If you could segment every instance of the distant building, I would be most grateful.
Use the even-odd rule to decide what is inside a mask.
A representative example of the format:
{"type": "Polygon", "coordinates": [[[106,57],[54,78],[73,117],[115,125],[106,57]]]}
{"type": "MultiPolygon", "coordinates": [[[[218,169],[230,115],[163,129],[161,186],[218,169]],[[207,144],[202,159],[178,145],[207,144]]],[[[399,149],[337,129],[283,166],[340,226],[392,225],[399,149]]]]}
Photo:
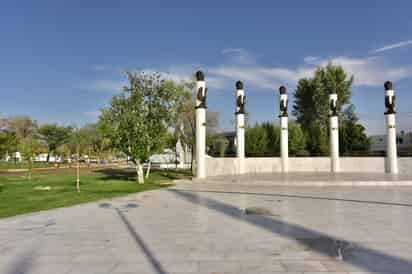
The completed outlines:
{"type": "MultiPolygon", "coordinates": [[[[402,132],[397,135],[397,148],[399,153],[410,153],[412,149],[412,132],[410,133],[404,134],[406,133],[402,132]]],[[[386,153],[387,137],[386,135],[374,135],[369,137],[371,141],[370,151],[376,153],[386,153]]]]}
{"type": "Polygon", "coordinates": [[[192,155],[190,150],[187,145],[181,143],[180,138],[176,144],[175,151],[172,149],[164,149],[163,153],[155,154],[151,155],[149,159],[153,167],[166,168],[190,168],[191,158],[192,155]]]}
{"type": "MultiPolygon", "coordinates": [[[[41,153],[43,154],[40,154],[35,157],[34,158],[34,162],[47,162],[47,155],[49,154],[45,153],[41,153]]],[[[49,162],[62,162],[62,158],[57,156],[54,156],[50,155],[49,160],[49,162]]]]}
{"type": "Polygon", "coordinates": [[[5,159],[8,163],[10,161],[21,162],[23,159],[22,154],[19,152],[13,152],[15,153],[7,154],[5,158],[5,159]]]}

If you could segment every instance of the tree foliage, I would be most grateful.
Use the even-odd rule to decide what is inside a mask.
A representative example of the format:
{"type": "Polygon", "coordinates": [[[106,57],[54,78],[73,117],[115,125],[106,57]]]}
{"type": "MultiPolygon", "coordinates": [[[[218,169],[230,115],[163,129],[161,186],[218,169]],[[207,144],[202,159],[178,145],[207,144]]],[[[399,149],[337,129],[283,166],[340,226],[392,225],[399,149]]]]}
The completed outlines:
{"type": "Polygon", "coordinates": [[[340,152],[344,155],[351,152],[356,151],[358,152],[363,151],[368,151],[370,147],[371,141],[366,135],[365,131],[365,127],[359,123],[359,119],[356,114],[354,105],[350,105],[342,114],[342,119],[341,124],[339,130],[339,143],[340,152]]]}
{"type": "Polygon", "coordinates": [[[288,124],[289,131],[288,134],[289,134],[288,138],[289,152],[290,155],[296,155],[307,154],[305,153],[306,145],[306,137],[300,125],[294,122],[288,124]]]}
{"type": "Polygon", "coordinates": [[[267,122],[263,122],[265,123],[255,125],[246,129],[245,136],[245,151],[247,156],[271,156],[279,154],[279,150],[280,132],[279,127],[276,127],[273,123],[267,122]]]}
{"type": "Polygon", "coordinates": [[[38,128],[39,137],[47,144],[48,150],[47,158],[47,162],[49,162],[50,156],[51,153],[55,153],[57,148],[62,145],[68,141],[72,132],[72,128],[70,127],[60,126],[56,124],[45,124],[38,128]]]}
{"type": "Polygon", "coordinates": [[[130,157],[131,160],[136,164],[139,182],[143,184],[143,177],[141,167],[141,163],[147,161],[152,154],[157,152],[164,148],[166,133],[176,119],[178,108],[184,96],[184,87],[171,81],[165,80],[157,73],[137,73],[127,72],[127,76],[129,81],[129,86],[125,87],[122,93],[113,97],[109,107],[102,110],[102,115],[100,116],[101,124],[113,145],[130,157]]]}
{"type": "Polygon", "coordinates": [[[98,123],[94,124],[87,124],[79,129],[80,143],[82,151],[88,154],[89,160],[93,156],[99,159],[103,158],[104,153],[111,149],[111,142],[108,138],[104,136],[102,127],[101,129],[98,123]]]}
{"type": "MultiPolygon", "coordinates": [[[[246,144],[246,155],[251,156],[279,156],[280,152],[280,127],[272,123],[268,122],[264,122],[260,124],[255,124],[254,126],[247,128],[245,138],[246,144]]],[[[304,151],[306,146],[306,137],[304,133],[299,124],[293,122],[289,124],[289,136],[288,140],[289,148],[289,155],[298,155],[304,151]]]]}
{"type": "Polygon", "coordinates": [[[368,140],[364,132],[363,126],[358,123],[358,119],[352,120],[346,113],[350,112],[355,115],[354,110],[350,104],[350,100],[352,92],[353,76],[349,77],[342,67],[329,64],[325,67],[318,67],[315,72],[313,78],[306,78],[299,80],[297,87],[294,94],[295,99],[293,107],[293,113],[296,117],[296,120],[300,125],[306,137],[306,148],[312,155],[325,155],[329,152],[328,121],[328,98],[330,93],[335,92],[338,96],[338,101],[337,108],[340,118],[340,126],[341,132],[340,137],[341,149],[347,152],[347,149],[354,149],[359,146],[349,146],[350,143],[355,143],[362,147],[368,147],[368,140]],[[355,130],[354,134],[349,132],[355,130]]]}

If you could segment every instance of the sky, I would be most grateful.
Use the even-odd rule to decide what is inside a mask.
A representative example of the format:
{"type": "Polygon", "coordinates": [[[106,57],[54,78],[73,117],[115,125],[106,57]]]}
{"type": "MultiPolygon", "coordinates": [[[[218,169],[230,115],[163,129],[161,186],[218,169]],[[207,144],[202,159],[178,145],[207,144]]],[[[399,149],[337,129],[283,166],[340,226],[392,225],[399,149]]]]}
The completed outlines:
{"type": "Polygon", "coordinates": [[[28,115],[42,123],[83,124],[97,121],[100,108],[107,106],[112,96],[119,93],[126,82],[124,70],[159,71],[167,78],[185,82],[198,69],[205,71],[209,91],[208,110],[219,112],[221,129],[234,130],[235,81],[243,80],[247,99],[247,108],[252,123],[269,120],[278,122],[278,87],[286,84],[291,98],[299,78],[311,76],[316,66],[330,62],[342,65],[349,74],[355,77],[352,101],[369,134],[384,134],[384,94],[383,83],[387,80],[393,81],[397,99],[398,129],[412,131],[412,57],[412,1],[297,1],[293,0],[285,1],[196,1],[58,0],[14,1],[2,0],[0,4],[0,116],[28,115]]]}

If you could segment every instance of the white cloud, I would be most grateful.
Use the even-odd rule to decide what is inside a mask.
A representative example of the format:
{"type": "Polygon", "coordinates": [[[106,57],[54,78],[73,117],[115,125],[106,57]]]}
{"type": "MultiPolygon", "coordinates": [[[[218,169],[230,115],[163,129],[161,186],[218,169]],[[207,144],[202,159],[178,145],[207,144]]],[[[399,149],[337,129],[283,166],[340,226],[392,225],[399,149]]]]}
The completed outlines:
{"type": "Polygon", "coordinates": [[[229,59],[230,63],[243,64],[243,65],[252,64],[256,64],[258,58],[262,55],[258,55],[247,50],[242,48],[229,48],[221,50],[221,54],[229,57],[229,59]]]}
{"type": "Polygon", "coordinates": [[[320,58],[318,57],[311,56],[307,56],[304,58],[304,62],[307,64],[312,64],[310,65],[317,64],[320,58]]]}
{"type": "Polygon", "coordinates": [[[372,53],[378,53],[390,50],[407,46],[412,45],[412,40],[405,40],[407,41],[402,41],[397,43],[386,45],[380,48],[369,51],[372,53]]]}
{"type": "Polygon", "coordinates": [[[342,56],[340,57],[332,58],[328,60],[324,60],[319,64],[324,65],[330,62],[341,65],[350,75],[354,75],[355,79],[354,85],[359,86],[381,86],[386,80],[397,81],[407,78],[412,77],[412,67],[400,66],[395,67],[391,66],[386,63],[384,58],[380,57],[372,57],[358,58],[346,57],[342,56]]]}
{"type": "Polygon", "coordinates": [[[271,89],[275,88],[281,84],[295,85],[300,78],[312,77],[317,65],[324,66],[330,62],[334,64],[341,65],[349,75],[354,75],[355,79],[354,86],[381,86],[385,80],[398,81],[412,76],[412,67],[400,66],[389,66],[382,57],[372,57],[358,58],[341,56],[332,58],[324,59],[317,57],[305,57],[304,63],[294,68],[278,67],[273,67],[260,65],[240,66],[229,64],[222,65],[215,67],[208,67],[207,72],[212,76],[221,80],[240,80],[244,81],[246,86],[264,89],[271,89]],[[314,64],[308,65],[309,61],[314,64]]]}
{"type": "Polygon", "coordinates": [[[222,66],[211,68],[207,70],[210,75],[221,82],[226,81],[226,82],[231,81],[233,82],[239,80],[243,81],[247,87],[266,89],[273,89],[282,84],[295,84],[299,78],[310,76],[312,72],[312,69],[300,69],[294,70],[282,68],[260,66],[246,67],[241,67],[229,65],[230,66],[222,66]]]}
{"type": "Polygon", "coordinates": [[[97,80],[95,81],[89,85],[89,89],[99,91],[114,92],[118,92],[122,90],[123,88],[127,83],[125,80],[97,80]]]}
{"type": "MultiPolygon", "coordinates": [[[[231,90],[234,86],[234,82],[238,80],[242,80],[247,88],[266,90],[274,90],[282,84],[294,87],[299,79],[304,78],[311,77],[317,66],[324,66],[330,63],[341,65],[349,75],[354,75],[355,79],[354,86],[381,86],[386,80],[397,81],[412,77],[412,66],[394,66],[388,63],[383,56],[353,57],[342,56],[327,58],[308,56],[303,59],[301,64],[294,67],[266,66],[258,63],[255,55],[244,49],[240,48],[229,48],[221,51],[222,55],[230,55],[229,59],[216,66],[208,66],[196,64],[176,65],[159,69],[149,68],[135,71],[158,72],[167,78],[179,82],[192,80],[194,72],[200,69],[204,70],[206,74],[206,78],[210,91],[219,90],[231,90]]],[[[102,80],[94,83],[94,89],[104,90],[119,91],[128,82],[102,80]]]]}

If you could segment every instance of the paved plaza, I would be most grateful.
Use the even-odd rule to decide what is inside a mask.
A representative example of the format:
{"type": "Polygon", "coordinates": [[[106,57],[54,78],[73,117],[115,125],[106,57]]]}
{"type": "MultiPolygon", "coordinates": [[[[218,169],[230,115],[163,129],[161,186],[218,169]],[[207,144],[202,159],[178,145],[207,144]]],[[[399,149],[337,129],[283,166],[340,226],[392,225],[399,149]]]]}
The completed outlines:
{"type": "Polygon", "coordinates": [[[204,273],[212,274],[249,273],[412,273],[412,187],[406,186],[351,186],[327,187],[307,186],[301,187],[238,183],[227,178],[227,182],[215,180],[211,182],[181,182],[172,188],[146,192],[115,199],[37,213],[0,220],[0,274],[32,273],[42,274],[72,273],[99,273],[103,274],[150,273],[204,273]]]}

